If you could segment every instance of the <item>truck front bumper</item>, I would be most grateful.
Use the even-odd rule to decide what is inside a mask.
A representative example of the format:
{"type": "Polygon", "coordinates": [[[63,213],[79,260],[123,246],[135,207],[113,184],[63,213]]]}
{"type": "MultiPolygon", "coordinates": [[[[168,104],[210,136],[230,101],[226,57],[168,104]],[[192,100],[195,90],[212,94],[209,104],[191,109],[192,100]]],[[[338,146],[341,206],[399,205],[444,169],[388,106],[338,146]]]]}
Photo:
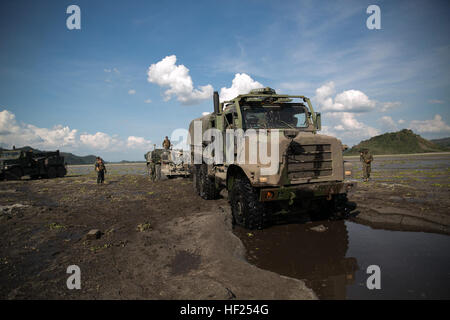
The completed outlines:
{"type": "Polygon", "coordinates": [[[320,183],[293,185],[275,188],[267,187],[269,188],[261,188],[259,192],[259,200],[264,202],[269,201],[273,201],[292,200],[296,198],[307,198],[324,197],[331,198],[333,195],[350,193],[355,190],[357,183],[355,182],[324,182],[320,183]]]}

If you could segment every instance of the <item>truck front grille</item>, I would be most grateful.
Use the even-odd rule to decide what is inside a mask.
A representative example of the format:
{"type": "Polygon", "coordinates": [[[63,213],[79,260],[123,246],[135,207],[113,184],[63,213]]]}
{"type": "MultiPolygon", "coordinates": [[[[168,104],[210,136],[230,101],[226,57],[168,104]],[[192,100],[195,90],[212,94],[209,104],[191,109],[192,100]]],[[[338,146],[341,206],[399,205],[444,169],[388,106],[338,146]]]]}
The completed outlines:
{"type": "Polygon", "coordinates": [[[332,175],[332,165],[331,144],[325,144],[303,145],[296,143],[291,143],[288,149],[286,156],[287,160],[288,176],[289,180],[315,178],[332,175]]]}

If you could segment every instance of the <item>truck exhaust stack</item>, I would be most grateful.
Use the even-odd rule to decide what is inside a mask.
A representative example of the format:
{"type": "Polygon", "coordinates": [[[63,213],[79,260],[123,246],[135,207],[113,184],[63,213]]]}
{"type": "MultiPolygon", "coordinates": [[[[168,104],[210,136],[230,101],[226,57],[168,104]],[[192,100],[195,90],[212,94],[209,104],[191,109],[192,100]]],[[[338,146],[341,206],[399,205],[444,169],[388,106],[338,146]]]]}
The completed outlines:
{"type": "Polygon", "coordinates": [[[215,114],[219,114],[220,113],[219,110],[219,95],[217,91],[214,91],[213,97],[214,107],[214,112],[215,114]]]}

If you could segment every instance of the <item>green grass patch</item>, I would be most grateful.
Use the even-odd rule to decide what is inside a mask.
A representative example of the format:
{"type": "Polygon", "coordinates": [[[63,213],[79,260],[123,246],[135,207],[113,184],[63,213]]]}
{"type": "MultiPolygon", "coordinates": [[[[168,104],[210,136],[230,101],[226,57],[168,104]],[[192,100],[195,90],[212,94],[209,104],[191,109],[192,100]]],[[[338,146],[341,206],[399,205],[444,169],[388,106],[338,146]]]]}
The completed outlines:
{"type": "Polygon", "coordinates": [[[59,224],[55,222],[50,224],[49,225],[49,229],[52,230],[63,230],[67,228],[63,225],[59,224]]]}
{"type": "Polygon", "coordinates": [[[147,223],[138,224],[137,229],[140,232],[144,232],[150,230],[151,230],[151,224],[149,222],[145,222],[147,223]]]}

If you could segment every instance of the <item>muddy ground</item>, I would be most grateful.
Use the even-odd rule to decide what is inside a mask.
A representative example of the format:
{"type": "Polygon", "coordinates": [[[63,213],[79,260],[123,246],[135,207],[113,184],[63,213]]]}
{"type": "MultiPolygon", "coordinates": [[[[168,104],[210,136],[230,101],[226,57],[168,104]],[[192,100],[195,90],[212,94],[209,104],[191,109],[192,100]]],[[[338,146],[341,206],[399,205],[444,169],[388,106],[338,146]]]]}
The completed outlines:
{"type": "MultiPolygon", "coordinates": [[[[0,299],[316,299],[316,294],[302,281],[258,268],[247,262],[248,254],[242,242],[235,234],[245,236],[246,232],[234,233],[227,198],[207,202],[194,194],[189,179],[166,180],[153,183],[144,175],[145,167],[141,164],[134,166],[110,166],[106,185],[96,185],[94,174],[82,167],[71,167],[68,177],[49,180],[28,180],[0,182],[0,299]],[[81,270],[82,290],[68,290],[66,284],[68,276],[66,270],[69,265],[78,265],[81,270]],[[92,229],[99,229],[103,233],[99,240],[88,240],[85,235],[92,229]]],[[[359,183],[357,191],[348,197],[358,205],[351,220],[378,228],[421,231],[450,234],[450,182],[449,155],[424,157],[391,158],[376,157],[371,182],[359,183]]],[[[356,158],[349,158],[353,162],[359,179],[359,164],[356,158]]]]}
{"type": "Polygon", "coordinates": [[[229,207],[226,200],[206,201],[195,195],[189,180],[168,180],[152,183],[144,175],[108,175],[106,185],[96,185],[94,175],[74,176],[49,180],[6,182],[0,183],[0,202],[2,207],[0,225],[0,299],[315,299],[315,294],[300,281],[257,268],[245,261],[245,250],[241,242],[232,232],[229,207]],[[81,270],[81,290],[68,290],[66,268],[71,265],[78,265],[81,270]],[[100,229],[103,234],[98,240],[88,240],[84,237],[92,229],[100,229]]]}
{"type": "Polygon", "coordinates": [[[361,182],[361,166],[359,162],[359,158],[353,157],[346,159],[352,162],[356,180],[360,181],[355,192],[349,195],[349,199],[357,204],[358,215],[354,220],[360,223],[364,223],[376,228],[396,230],[434,232],[435,233],[450,234],[450,154],[441,154],[416,155],[404,156],[375,156],[370,182],[361,182]]]}

